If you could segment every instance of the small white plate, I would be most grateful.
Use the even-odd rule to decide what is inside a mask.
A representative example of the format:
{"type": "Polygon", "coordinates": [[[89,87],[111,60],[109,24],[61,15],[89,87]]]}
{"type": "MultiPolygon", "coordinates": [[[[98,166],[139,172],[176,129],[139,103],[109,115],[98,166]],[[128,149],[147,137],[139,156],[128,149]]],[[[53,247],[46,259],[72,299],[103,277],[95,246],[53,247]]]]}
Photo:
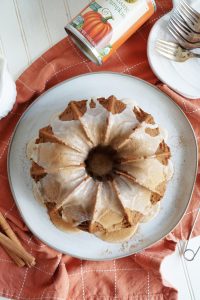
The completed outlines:
{"type": "Polygon", "coordinates": [[[193,189],[197,170],[197,145],[193,130],[188,120],[178,106],[168,97],[153,86],[135,77],[113,73],[97,73],[87,74],[73,78],[58,85],[49,90],[39,97],[29,108],[24,114],[16,127],[10,147],[8,159],[8,166],[10,186],[17,205],[24,220],[32,232],[41,240],[45,243],[61,252],[77,257],[90,260],[103,260],[123,257],[138,252],[151,245],[165,236],[175,227],[182,217],[189,203],[193,189]],[[45,208],[40,203],[35,200],[33,195],[30,174],[30,163],[26,157],[26,145],[29,140],[38,135],[38,130],[48,124],[52,115],[63,110],[71,99],[86,99],[94,96],[98,97],[102,96],[107,97],[113,94],[120,98],[127,98],[135,100],[142,109],[152,114],[160,125],[168,130],[169,136],[168,143],[172,152],[172,158],[175,170],[173,178],[169,184],[164,198],[161,203],[161,209],[157,217],[149,223],[141,225],[136,235],[127,242],[122,244],[112,244],[105,242],[86,232],[76,233],[71,233],[63,232],[56,228],[51,222],[45,208]]]}
{"type": "MultiPolygon", "coordinates": [[[[155,74],[161,81],[165,83],[175,91],[184,96],[191,99],[195,99],[200,98],[200,58],[194,58],[182,63],[172,61],[160,55],[155,49],[156,41],[159,39],[176,42],[176,41],[172,36],[167,29],[168,24],[171,12],[157,21],[153,27],[150,33],[148,41],[148,50],[147,48],[148,58],[149,62],[152,69],[155,74]]],[[[200,12],[200,0],[193,0],[192,3],[193,7],[200,12]]],[[[194,52],[200,53],[200,49],[196,49],[194,52]]]]}

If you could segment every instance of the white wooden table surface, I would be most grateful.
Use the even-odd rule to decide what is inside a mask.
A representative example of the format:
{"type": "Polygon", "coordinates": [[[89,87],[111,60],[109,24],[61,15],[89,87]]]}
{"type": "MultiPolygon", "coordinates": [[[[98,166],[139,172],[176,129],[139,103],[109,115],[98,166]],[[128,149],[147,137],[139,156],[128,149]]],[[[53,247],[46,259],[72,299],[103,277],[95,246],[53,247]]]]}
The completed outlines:
{"type": "MultiPolygon", "coordinates": [[[[80,11],[90,0],[0,0],[0,54],[7,58],[9,69],[14,78],[15,78],[42,53],[65,36],[64,26],[71,17],[80,11]]],[[[176,252],[171,256],[166,258],[163,263],[161,269],[166,279],[179,290],[179,300],[200,300],[200,283],[199,279],[200,265],[200,252],[194,262],[186,262],[181,255],[181,243],[179,243],[176,252]]],[[[200,242],[200,237],[192,240],[191,244],[196,250],[200,242]]]]}

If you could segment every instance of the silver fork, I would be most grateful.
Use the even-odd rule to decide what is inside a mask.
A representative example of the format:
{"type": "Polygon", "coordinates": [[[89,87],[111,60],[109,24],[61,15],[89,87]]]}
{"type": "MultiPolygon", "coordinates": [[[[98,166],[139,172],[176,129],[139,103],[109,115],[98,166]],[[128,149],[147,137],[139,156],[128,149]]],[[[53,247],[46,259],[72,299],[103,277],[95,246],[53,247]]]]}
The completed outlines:
{"type": "Polygon", "coordinates": [[[197,33],[190,29],[190,28],[183,19],[180,15],[178,11],[179,10],[176,10],[170,19],[170,22],[181,36],[186,40],[191,43],[196,43],[200,42],[200,33],[197,33]]]}
{"type": "Polygon", "coordinates": [[[179,13],[184,20],[190,28],[191,29],[197,33],[200,33],[200,13],[199,13],[188,4],[185,0],[181,0],[180,4],[178,8],[179,13]]]}
{"type": "Polygon", "coordinates": [[[172,35],[178,42],[183,48],[188,49],[193,49],[200,48],[200,42],[194,43],[189,42],[182,36],[174,25],[172,21],[170,20],[169,24],[168,24],[167,28],[172,35]]]}
{"type": "Polygon", "coordinates": [[[171,60],[173,60],[177,62],[184,62],[191,58],[200,58],[200,54],[194,53],[188,50],[184,49],[179,45],[175,43],[162,40],[157,40],[156,45],[156,51],[165,57],[171,60]]]}

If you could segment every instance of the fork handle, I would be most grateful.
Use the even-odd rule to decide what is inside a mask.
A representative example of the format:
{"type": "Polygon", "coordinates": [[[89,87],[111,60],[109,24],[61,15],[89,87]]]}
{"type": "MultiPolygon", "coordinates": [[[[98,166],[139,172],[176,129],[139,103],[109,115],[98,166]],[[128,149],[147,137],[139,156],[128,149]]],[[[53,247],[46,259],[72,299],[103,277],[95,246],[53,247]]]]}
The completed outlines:
{"type": "Polygon", "coordinates": [[[196,53],[190,52],[190,57],[193,58],[200,58],[200,54],[196,53]]]}

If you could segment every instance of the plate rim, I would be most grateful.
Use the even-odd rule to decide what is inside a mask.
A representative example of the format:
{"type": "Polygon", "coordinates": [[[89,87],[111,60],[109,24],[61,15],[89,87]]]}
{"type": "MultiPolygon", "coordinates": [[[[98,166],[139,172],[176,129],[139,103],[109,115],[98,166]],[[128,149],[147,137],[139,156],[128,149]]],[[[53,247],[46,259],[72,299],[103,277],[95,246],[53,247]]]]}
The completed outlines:
{"type": "Polygon", "coordinates": [[[11,136],[8,148],[7,161],[7,166],[8,178],[9,184],[13,198],[21,217],[28,228],[32,233],[37,238],[43,243],[49,247],[61,253],[69,255],[75,258],[82,259],[90,261],[111,261],[109,260],[124,258],[142,251],[152,246],[166,237],[182,220],[189,205],[190,204],[194,189],[198,170],[198,146],[196,136],[193,128],[188,118],[184,112],[172,98],[159,89],[158,87],[142,79],[132,75],[109,71],[101,71],[97,72],[90,72],[78,75],[67,79],[53,86],[38,96],[29,106],[23,113],[19,119],[15,127],[11,136]],[[53,246],[47,242],[42,238],[40,236],[32,227],[28,225],[21,210],[21,209],[14,191],[14,188],[12,184],[11,175],[10,165],[11,153],[12,146],[17,130],[24,117],[34,104],[40,100],[44,95],[60,86],[69,82],[77,79],[81,77],[92,76],[95,75],[111,75],[127,77],[141,82],[149,86],[165,96],[182,114],[185,118],[193,134],[193,138],[195,143],[195,160],[196,158],[194,177],[193,182],[190,193],[190,196],[181,216],[175,226],[173,226],[168,233],[164,233],[162,237],[154,242],[136,251],[131,251],[128,253],[113,256],[112,258],[108,257],[100,258],[89,258],[76,255],[70,253],[62,250],[55,246],[53,246]]]}
{"type": "Polygon", "coordinates": [[[190,95],[181,93],[181,91],[176,89],[176,87],[174,86],[169,85],[166,81],[157,71],[154,67],[154,66],[151,59],[150,48],[151,38],[153,34],[153,31],[160,21],[164,19],[169,17],[171,13],[171,11],[164,15],[159,19],[157,21],[153,26],[149,34],[147,45],[147,55],[149,64],[153,72],[156,76],[161,81],[168,86],[174,91],[180,95],[187,98],[192,99],[192,100],[199,99],[200,95],[198,96],[190,95]]]}

